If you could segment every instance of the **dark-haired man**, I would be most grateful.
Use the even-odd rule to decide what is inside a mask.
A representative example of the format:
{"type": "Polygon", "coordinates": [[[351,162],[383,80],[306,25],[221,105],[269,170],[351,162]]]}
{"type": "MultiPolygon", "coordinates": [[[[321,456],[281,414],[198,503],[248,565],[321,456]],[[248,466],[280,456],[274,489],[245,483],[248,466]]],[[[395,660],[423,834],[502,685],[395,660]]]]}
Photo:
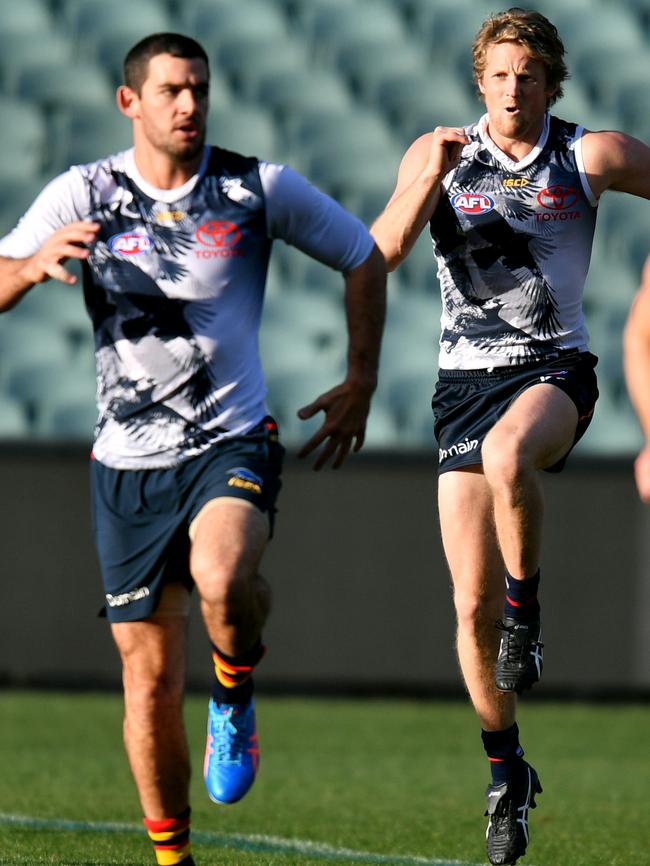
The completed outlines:
{"type": "Polygon", "coordinates": [[[271,240],[281,238],[344,274],[349,337],[348,370],[344,380],[300,411],[303,419],[324,411],[324,423],[302,449],[303,455],[320,449],[314,466],[340,466],[351,448],[360,449],[376,377],[385,305],[385,263],[364,225],[290,169],[205,145],[209,82],[208,60],[200,44],[178,34],[155,34],[138,43],[127,55],[116,102],[133,124],[134,148],[69,170],[48,184],[19,224],[0,244],[0,311],[11,309],[29,289],[51,277],[73,284],[64,262],[70,258],[82,260],[85,299],[95,330],[99,417],[94,436],[92,475],[94,526],[106,596],[106,610],[122,661],[125,698],[124,741],[158,863],[190,865],[189,758],[182,717],[186,622],[190,587],[196,586],[213,653],[215,673],[209,712],[204,778],[211,798],[220,804],[238,801],[252,785],[259,761],[251,674],[263,655],[262,628],[268,613],[270,589],[257,570],[272,529],[283,454],[274,420],[268,414],[257,340],[271,240]]]}
{"type": "Polygon", "coordinates": [[[538,588],[543,506],[539,470],[560,471],[568,455],[589,424],[597,397],[594,356],[589,353],[581,297],[589,263],[599,197],[609,188],[650,198],[650,148],[618,131],[592,132],[549,115],[567,77],[563,45],[555,27],[540,13],[515,7],[487,19],[473,42],[474,76],[487,110],[481,120],[464,128],[439,127],[413,142],[401,162],[396,190],[371,230],[392,271],[406,257],[425,226],[429,225],[441,283],[443,307],[438,381],[432,403],[439,450],[439,510],[445,552],[453,578],[458,627],[458,654],[465,682],[482,726],[482,738],[493,775],[488,791],[488,855],[493,864],[512,864],[525,852],[528,841],[528,812],[541,788],[536,771],[523,759],[515,716],[516,694],[532,686],[542,674],[542,650],[538,588]]]}

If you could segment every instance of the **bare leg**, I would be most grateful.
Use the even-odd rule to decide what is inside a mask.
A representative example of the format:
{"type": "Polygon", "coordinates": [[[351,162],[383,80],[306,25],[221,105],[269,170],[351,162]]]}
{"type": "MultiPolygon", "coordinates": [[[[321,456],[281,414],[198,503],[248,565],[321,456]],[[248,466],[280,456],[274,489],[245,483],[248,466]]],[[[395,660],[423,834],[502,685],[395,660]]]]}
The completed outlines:
{"type": "Polygon", "coordinates": [[[214,499],[199,515],[195,524],[190,561],[190,569],[200,595],[202,612],[210,638],[226,655],[235,656],[251,648],[259,637],[270,610],[270,589],[266,581],[258,574],[258,567],[268,539],[268,518],[247,501],[230,498],[214,499]]]}
{"type": "Polygon", "coordinates": [[[112,624],[112,632],[122,658],[125,705],[124,728],[124,742],[144,814],[148,819],[159,819],[177,816],[188,806],[190,766],[182,713],[185,666],[185,647],[186,617],[170,616],[164,618],[112,624]]]}
{"type": "Polygon", "coordinates": [[[495,624],[502,611],[504,596],[503,562],[498,546],[493,514],[492,494],[480,467],[460,471],[443,473],[439,480],[439,509],[444,549],[453,580],[458,629],[457,646],[460,665],[469,694],[484,730],[503,730],[514,724],[516,707],[515,695],[499,692],[494,685],[494,669],[499,637],[495,624]]]}
{"type": "Polygon", "coordinates": [[[540,384],[526,390],[512,405],[508,411],[486,436],[482,449],[483,469],[493,497],[496,532],[506,569],[515,578],[524,579],[536,573],[540,563],[543,510],[543,498],[538,470],[552,465],[567,453],[572,443],[578,419],[577,410],[572,400],[554,385],[540,384]]]}

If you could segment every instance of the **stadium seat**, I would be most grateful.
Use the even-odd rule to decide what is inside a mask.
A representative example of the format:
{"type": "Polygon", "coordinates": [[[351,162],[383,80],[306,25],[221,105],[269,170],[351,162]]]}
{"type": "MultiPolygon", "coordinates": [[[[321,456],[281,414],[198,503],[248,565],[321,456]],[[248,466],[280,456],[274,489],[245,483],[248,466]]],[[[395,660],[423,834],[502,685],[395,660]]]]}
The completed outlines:
{"type": "Polygon", "coordinates": [[[39,436],[57,440],[74,441],[91,441],[98,414],[95,402],[88,393],[78,397],[74,395],[59,398],[56,403],[41,405],[35,424],[35,433],[39,436]]]}
{"type": "Polygon", "coordinates": [[[53,23],[48,4],[45,0],[20,0],[20,2],[3,4],[2,13],[2,30],[4,34],[39,33],[46,33],[52,30],[53,23]]]}
{"type": "Polygon", "coordinates": [[[14,368],[8,376],[4,386],[7,393],[11,396],[22,401],[27,409],[28,415],[37,430],[42,416],[52,412],[54,408],[69,400],[87,400],[91,406],[95,400],[96,382],[91,370],[85,366],[78,366],[69,362],[57,362],[43,359],[26,362],[23,366],[14,368]]]}
{"type": "Polygon", "coordinates": [[[344,188],[348,176],[352,186],[363,175],[364,167],[359,174],[358,164],[365,162],[369,165],[372,161],[379,160],[385,165],[392,166],[401,155],[401,147],[395,142],[389,129],[382,116],[374,112],[361,109],[350,113],[345,122],[322,130],[320,137],[311,141],[310,147],[305,149],[305,155],[308,176],[318,183],[324,180],[335,183],[338,188],[344,188]]]}
{"type": "Polygon", "coordinates": [[[233,35],[219,47],[216,60],[213,64],[220,74],[227,76],[237,96],[246,100],[252,99],[264,77],[277,72],[289,72],[299,77],[309,68],[310,60],[305,46],[290,35],[278,35],[271,39],[264,33],[233,35]]]}
{"type": "Polygon", "coordinates": [[[280,122],[290,122],[291,117],[304,111],[328,111],[350,107],[351,97],[346,87],[335,73],[324,69],[306,70],[301,77],[297,77],[292,69],[266,73],[259,81],[253,97],[259,104],[272,110],[280,122]]]}
{"type": "Polygon", "coordinates": [[[407,145],[424,133],[433,130],[437,125],[460,126],[466,125],[479,118],[485,109],[473,90],[464,84],[458,76],[448,69],[436,66],[425,72],[404,73],[386,79],[379,84],[375,97],[376,107],[381,108],[392,125],[399,129],[403,142],[407,145]]]}
{"type": "Polygon", "coordinates": [[[495,11],[493,5],[482,0],[439,0],[435,3],[421,3],[416,13],[412,32],[414,37],[428,53],[432,61],[439,66],[449,65],[452,70],[465,72],[465,78],[471,77],[471,47],[474,39],[485,19],[495,11]]]}
{"type": "Polygon", "coordinates": [[[403,45],[405,34],[402,18],[390,5],[379,0],[360,0],[347,5],[317,6],[303,23],[304,32],[311,45],[313,56],[322,62],[334,62],[342,49],[361,48],[365,45],[373,45],[384,51],[403,45]]]}
{"type": "Polygon", "coordinates": [[[48,138],[45,118],[36,106],[26,101],[0,96],[0,116],[2,120],[0,127],[0,149],[3,155],[0,165],[0,176],[8,175],[13,178],[24,178],[28,179],[41,174],[47,163],[47,150],[48,138]]]}
{"type": "Polygon", "coordinates": [[[207,139],[212,144],[247,155],[254,155],[261,159],[274,161],[280,154],[278,139],[278,131],[269,113],[262,106],[248,105],[239,105],[232,109],[227,108],[211,110],[208,116],[207,139]]]}
{"type": "Polygon", "coordinates": [[[286,446],[293,447],[304,444],[322,424],[325,415],[320,411],[314,418],[303,421],[296,416],[298,409],[309,404],[319,396],[341,382],[341,378],[324,371],[312,368],[295,370],[268,377],[268,400],[271,413],[278,422],[281,439],[286,446]]]}
{"type": "MultiPolygon", "coordinates": [[[[590,98],[588,90],[576,79],[572,78],[563,85],[564,94],[551,108],[551,113],[565,120],[578,123],[591,131],[617,127],[617,119],[613,116],[611,111],[606,110],[603,103],[596,102],[590,98]]],[[[584,80],[581,75],[580,81],[584,80]]]]}
{"type": "Polygon", "coordinates": [[[326,353],[332,349],[336,352],[341,344],[345,344],[347,332],[343,300],[330,298],[322,294],[309,294],[299,289],[285,291],[268,298],[265,304],[262,321],[262,327],[270,326],[284,329],[287,340],[291,340],[294,334],[308,338],[319,351],[326,353]]]}
{"type": "Polygon", "coordinates": [[[423,231],[405,260],[399,265],[399,272],[402,279],[409,289],[413,291],[430,292],[439,291],[439,286],[436,274],[437,266],[433,255],[432,242],[427,227],[423,231]]]}
{"type": "Polygon", "coordinates": [[[361,142],[356,149],[348,146],[319,152],[308,158],[308,172],[313,181],[339,200],[344,196],[373,189],[386,188],[386,172],[393,173],[400,162],[402,155],[402,148],[396,145],[387,146],[378,142],[377,147],[372,147],[361,142]]]}
{"type": "Polygon", "coordinates": [[[291,154],[308,155],[320,141],[335,134],[339,129],[343,128],[355,113],[365,110],[346,100],[343,104],[335,105],[325,108],[318,105],[306,106],[304,110],[292,114],[283,124],[283,129],[291,154]]]}
{"type": "Polygon", "coordinates": [[[0,171],[0,237],[4,237],[17,223],[19,219],[27,210],[50,178],[39,176],[22,177],[12,176],[4,176],[0,171]]]}
{"type": "Polygon", "coordinates": [[[73,61],[73,42],[64,34],[49,27],[45,30],[33,28],[17,32],[0,28],[0,68],[2,75],[3,91],[13,92],[15,79],[22,68],[44,64],[63,65],[73,61]]]}
{"type": "Polygon", "coordinates": [[[375,397],[372,402],[371,411],[367,421],[365,441],[364,447],[365,451],[372,450],[384,450],[389,449],[393,451],[400,445],[397,424],[394,415],[389,406],[385,405],[379,398],[375,397]]]}
{"type": "Polygon", "coordinates": [[[643,437],[637,420],[626,396],[614,397],[600,375],[600,393],[593,420],[584,437],[577,446],[577,453],[599,455],[614,454],[632,457],[643,447],[643,437]]]}
{"type": "Polygon", "coordinates": [[[16,78],[15,93],[21,98],[34,101],[45,110],[50,112],[59,109],[82,110],[89,106],[114,104],[114,91],[111,81],[105,72],[93,64],[83,63],[75,63],[67,66],[56,64],[44,64],[21,70],[16,78]]]}
{"type": "Polygon", "coordinates": [[[26,412],[21,402],[7,395],[0,392],[0,440],[12,439],[17,438],[22,439],[29,435],[29,424],[26,412]]]}
{"type": "Polygon", "coordinates": [[[71,165],[91,162],[110,154],[116,153],[131,147],[133,140],[130,121],[120,113],[115,105],[90,105],[81,111],[62,108],[53,115],[50,126],[52,131],[52,161],[56,169],[62,171],[71,165]]]}
{"type": "Polygon", "coordinates": [[[391,406],[396,422],[399,442],[402,448],[431,446],[433,439],[433,417],[431,407],[431,400],[435,386],[436,370],[433,365],[430,370],[413,370],[394,377],[391,381],[388,392],[391,406]]]}
{"type": "MultiPolygon", "coordinates": [[[[79,284],[72,286],[52,280],[35,287],[20,301],[12,315],[15,321],[36,322],[55,329],[66,336],[74,345],[83,339],[82,335],[91,333],[91,323],[84,304],[82,288],[79,284]]],[[[67,268],[72,270],[69,262],[67,268]]]]}
{"type": "Polygon", "coordinates": [[[359,50],[357,55],[361,60],[360,64],[351,58],[349,62],[345,55],[339,59],[339,66],[348,74],[352,75],[355,91],[360,103],[378,109],[382,108],[379,92],[386,82],[418,76],[422,79],[427,77],[428,87],[431,83],[427,70],[430,64],[428,59],[419,46],[410,41],[404,49],[387,52],[378,52],[372,47],[368,50],[359,50]]]}
{"type": "MultiPolygon", "coordinates": [[[[641,29],[634,15],[623,4],[614,6],[602,4],[594,5],[589,15],[583,9],[567,4],[562,8],[558,8],[554,13],[553,22],[557,28],[567,51],[568,58],[578,58],[583,51],[594,52],[598,47],[608,50],[616,46],[622,51],[634,51],[643,47],[643,38],[641,29]]],[[[611,69],[612,74],[616,75],[616,69],[611,69]]]]}
{"type": "Polygon", "coordinates": [[[358,217],[369,227],[382,212],[386,206],[393,192],[397,176],[398,165],[394,165],[391,169],[386,171],[384,182],[380,185],[345,191],[341,198],[341,204],[358,217]]]}
{"type": "Polygon", "coordinates": [[[309,334],[296,329],[289,329],[285,324],[275,321],[267,321],[260,330],[259,344],[263,367],[267,377],[272,377],[296,370],[302,370],[315,368],[331,370],[334,377],[341,374],[341,364],[335,362],[317,347],[309,334]]]}
{"type": "Polygon", "coordinates": [[[274,259],[277,263],[284,286],[293,286],[309,295],[313,293],[323,293],[330,296],[335,303],[342,303],[344,284],[344,280],[342,274],[305,254],[296,248],[284,243],[277,243],[274,247],[274,259]]]}
{"type": "Polygon", "coordinates": [[[30,320],[18,316],[17,312],[13,311],[8,315],[4,315],[0,320],[0,382],[5,382],[18,369],[35,362],[46,364],[50,361],[53,365],[69,363],[72,355],[72,347],[64,334],[46,322],[30,320]]]}
{"type": "Polygon", "coordinates": [[[67,0],[64,13],[71,33],[78,41],[81,56],[93,60],[98,45],[108,36],[123,35],[131,39],[131,45],[144,36],[154,32],[171,31],[171,20],[164,5],[156,0],[111,0],[110,4],[97,0],[78,0],[74,2],[67,0]]]}
{"type": "Polygon", "coordinates": [[[287,32],[287,21],[280,7],[262,0],[248,0],[244,3],[233,3],[229,0],[186,0],[180,8],[179,23],[183,31],[202,42],[209,54],[218,50],[232,39],[243,37],[250,38],[261,36],[270,41],[283,37],[287,32]]]}

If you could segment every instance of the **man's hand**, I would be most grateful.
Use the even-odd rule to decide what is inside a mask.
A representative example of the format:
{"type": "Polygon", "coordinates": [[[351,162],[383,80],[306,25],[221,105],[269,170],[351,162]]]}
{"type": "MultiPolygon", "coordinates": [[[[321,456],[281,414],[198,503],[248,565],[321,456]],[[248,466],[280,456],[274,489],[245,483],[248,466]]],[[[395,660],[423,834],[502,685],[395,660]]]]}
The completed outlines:
{"type": "Polygon", "coordinates": [[[645,503],[650,503],[650,443],[644,447],[635,460],[634,469],[635,479],[640,498],[645,503]]]}
{"type": "Polygon", "coordinates": [[[62,264],[70,258],[82,260],[87,258],[89,254],[88,244],[93,243],[100,228],[98,223],[87,221],[77,221],[69,224],[57,230],[46,240],[38,251],[26,260],[22,270],[23,277],[31,284],[41,283],[50,278],[72,285],[77,281],[76,276],[68,271],[62,264]]]}
{"type": "Polygon", "coordinates": [[[436,127],[431,136],[429,156],[429,168],[432,173],[441,178],[458,165],[463,147],[469,143],[469,139],[463,128],[436,127]]]}
{"type": "Polygon", "coordinates": [[[346,381],[321,395],[310,404],[300,409],[297,414],[301,419],[306,420],[314,416],[319,411],[325,411],[325,419],[321,427],[306,443],[298,453],[299,458],[305,457],[323,444],[322,449],[313,466],[314,470],[319,470],[333,457],[332,469],[337,469],[341,466],[351,449],[355,452],[359,451],[364,443],[366,423],[370,408],[370,402],[373,389],[356,385],[346,381]]]}

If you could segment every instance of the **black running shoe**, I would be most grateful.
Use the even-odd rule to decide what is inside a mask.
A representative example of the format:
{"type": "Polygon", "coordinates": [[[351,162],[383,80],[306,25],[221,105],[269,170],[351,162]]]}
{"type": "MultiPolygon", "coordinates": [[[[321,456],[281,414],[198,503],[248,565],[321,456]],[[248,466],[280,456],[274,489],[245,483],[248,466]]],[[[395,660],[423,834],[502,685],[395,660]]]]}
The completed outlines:
{"type": "Polygon", "coordinates": [[[502,621],[498,621],[496,625],[502,631],[502,635],[495,670],[495,684],[498,689],[505,692],[521,692],[532,687],[541,678],[543,663],[541,636],[541,625],[539,620],[523,623],[507,617],[502,621]]]}
{"type": "Polygon", "coordinates": [[[529,841],[528,810],[536,807],[535,795],[543,791],[536,771],[526,762],[522,760],[522,769],[513,780],[499,785],[489,785],[486,792],[488,803],[485,814],[489,819],[486,833],[487,851],[490,863],[499,866],[503,864],[515,864],[518,858],[524,855],[529,841]]]}

